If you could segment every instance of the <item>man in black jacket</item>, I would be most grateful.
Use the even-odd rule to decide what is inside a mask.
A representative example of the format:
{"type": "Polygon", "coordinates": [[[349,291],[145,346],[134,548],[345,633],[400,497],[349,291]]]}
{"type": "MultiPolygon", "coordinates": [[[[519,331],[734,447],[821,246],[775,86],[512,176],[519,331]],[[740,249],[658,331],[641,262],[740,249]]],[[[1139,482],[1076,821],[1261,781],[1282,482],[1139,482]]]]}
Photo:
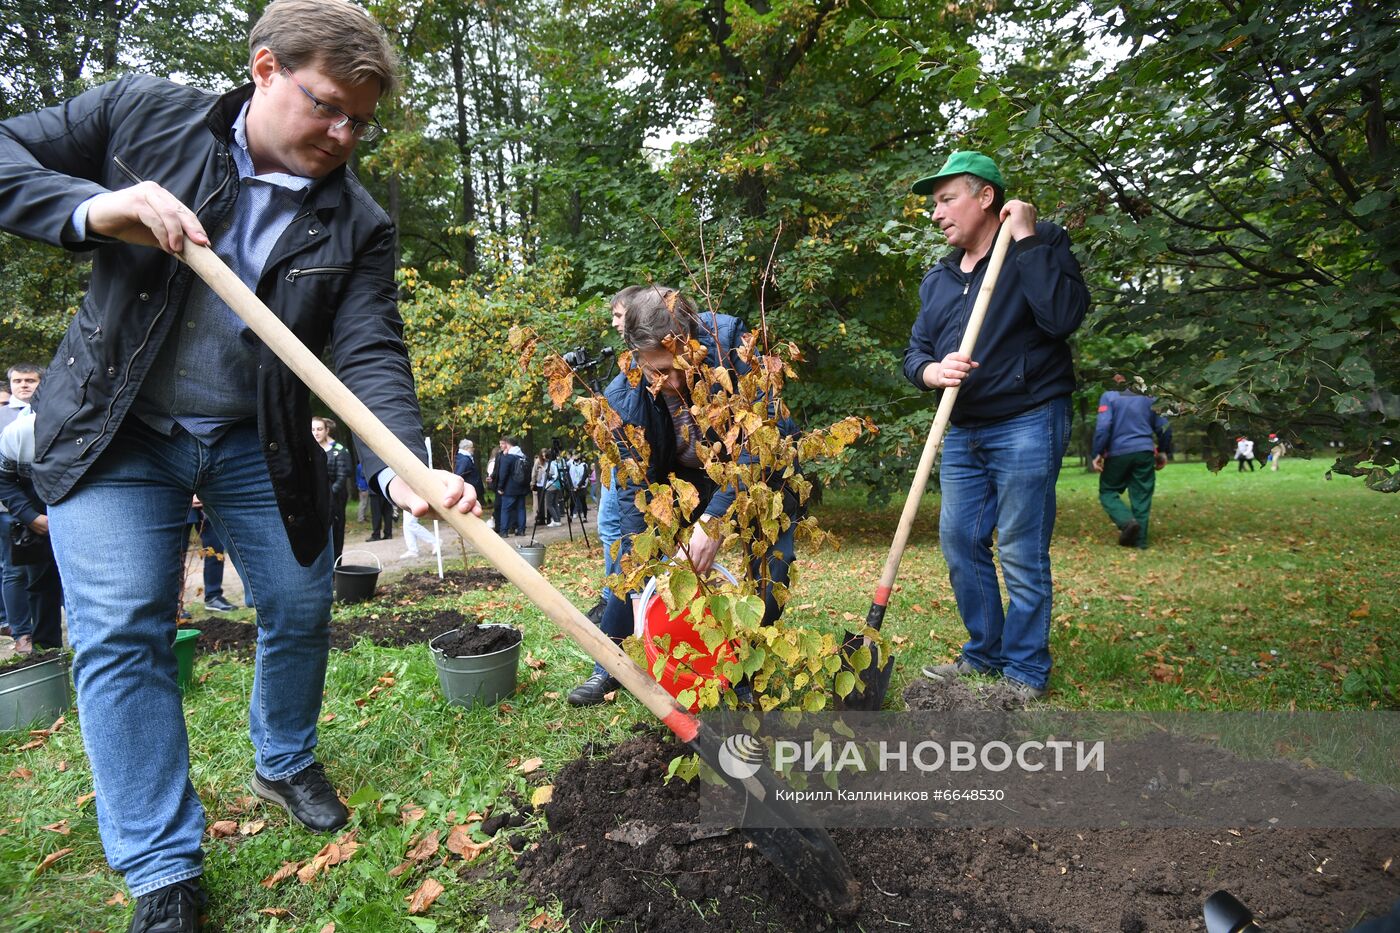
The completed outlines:
{"type": "Polygon", "coordinates": [[[994,161],[979,152],[954,152],[940,172],[915,182],[914,193],[933,196],[934,218],[954,249],[926,274],[920,289],[921,306],[904,359],[905,377],[923,391],[961,386],[942,452],[940,538],[958,607],[970,637],[956,660],[923,670],[926,676],[939,681],[978,673],[999,674],[1027,701],[1046,696],[1051,666],[1049,643],[1052,589],[1049,547],[1055,516],[1055,485],[1069,436],[1069,397],[1076,385],[1067,338],[1080,326],[1088,307],[1088,291],[1064,230],[1052,223],[1037,223],[1035,207],[1021,200],[1005,201],[1005,185],[994,161]],[[1013,238],[972,358],[958,349],[1002,222],[1010,225],[1013,238]],[[1004,607],[992,555],[994,531],[1009,603],[1004,607]]]}
{"type": "MultiPolygon", "coordinates": [[[[93,254],[91,288],[62,342],[36,401],[34,486],[48,506],[51,539],[68,590],[74,677],[106,854],[138,900],[132,930],[194,930],[200,905],[204,814],[188,776],[189,756],[173,651],[180,534],[191,496],[198,494],[255,600],[260,631],[249,715],[255,758],[251,789],[315,832],[342,827],[348,816],[314,754],[329,640],[331,552],[327,460],[310,435],[309,392],[215,295],[174,258],[188,241],[210,245],[314,354],[327,348],[341,380],[413,450],[423,451],[421,423],[395,301],[393,227],[345,166],[357,144],[382,132],[373,113],[395,80],[396,58],[382,30],[359,8],[340,0],[273,0],[250,34],[250,83],[221,97],[152,77],[128,76],[45,110],[0,122],[0,229],[93,254]],[[121,573],[110,572],[112,555],[120,555],[121,573]]],[[[365,455],[367,477],[414,514],[476,505],[458,476],[439,470],[443,495],[430,506],[372,455],[365,455]]]]}
{"type": "Polygon", "coordinates": [[[525,501],[530,491],[530,466],[514,436],[501,437],[494,476],[494,485],[501,503],[501,518],[496,531],[502,536],[522,535],[526,532],[525,501]]]}

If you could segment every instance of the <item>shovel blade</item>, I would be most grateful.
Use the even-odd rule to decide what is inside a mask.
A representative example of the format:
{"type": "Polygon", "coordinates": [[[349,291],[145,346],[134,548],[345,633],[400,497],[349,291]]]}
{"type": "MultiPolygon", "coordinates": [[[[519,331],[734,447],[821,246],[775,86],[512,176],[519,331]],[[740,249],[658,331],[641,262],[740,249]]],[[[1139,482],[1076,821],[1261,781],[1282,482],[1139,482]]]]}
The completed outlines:
{"type": "Polygon", "coordinates": [[[756,824],[742,827],[741,831],[770,863],[793,884],[795,888],[819,907],[838,918],[849,919],[859,910],[860,887],[842,854],[823,827],[814,825],[800,811],[778,797],[778,791],[784,787],[765,765],[750,777],[740,780],[731,776],[720,762],[720,739],[711,728],[701,725],[695,737],[687,743],[714,772],[745,797],[746,821],[756,824]]]}
{"type": "Polygon", "coordinates": [[[871,653],[871,663],[864,671],[856,672],[849,662],[851,655],[866,643],[863,635],[847,632],[841,653],[842,669],[856,674],[859,683],[845,698],[837,697],[835,703],[837,710],[874,711],[882,710],[892,674],[894,661],[892,657],[882,660],[877,646],[872,643],[868,646],[871,653]]]}

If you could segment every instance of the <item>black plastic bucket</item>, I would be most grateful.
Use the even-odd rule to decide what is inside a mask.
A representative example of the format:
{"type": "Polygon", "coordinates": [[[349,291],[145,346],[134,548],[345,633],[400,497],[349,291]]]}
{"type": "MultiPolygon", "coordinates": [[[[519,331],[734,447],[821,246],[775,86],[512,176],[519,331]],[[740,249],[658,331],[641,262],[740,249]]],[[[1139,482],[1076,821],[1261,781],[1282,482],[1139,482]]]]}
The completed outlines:
{"type": "Polygon", "coordinates": [[[334,571],[334,598],[337,603],[352,603],[366,601],[373,598],[382,566],[376,556],[367,551],[346,551],[338,558],[334,571]],[[375,562],[375,566],[348,564],[342,563],[346,556],[352,553],[369,555],[375,562]]]}

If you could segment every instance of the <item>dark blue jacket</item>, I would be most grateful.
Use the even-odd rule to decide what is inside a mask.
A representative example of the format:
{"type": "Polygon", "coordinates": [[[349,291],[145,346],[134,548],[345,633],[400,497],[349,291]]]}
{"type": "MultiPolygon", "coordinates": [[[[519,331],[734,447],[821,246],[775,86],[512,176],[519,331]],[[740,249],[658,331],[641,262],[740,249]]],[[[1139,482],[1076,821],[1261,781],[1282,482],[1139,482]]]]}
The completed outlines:
{"type": "Polygon", "coordinates": [[[1093,455],[1119,456],[1131,453],[1158,450],[1166,454],[1171,454],[1171,432],[1166,418],[1153,411],[1154,398],[1144,395],[1107,391],[1100,397],[1092,447],[1093,455]]]}
{"type": "MultiPolygon", "coordinates": [[[[665,483],[669,474],[680,471],[676,459],[676,442],[674,424],[667,404],[649,391],[644,380],[639,386],[632,386],[625,373],[618,373],[608,386],[604,396],[624,423],[642,427],[650,452],[647,468],[647,481],[653,483],[665,483]]],[[[750,367],[737,356],[746,328],[737,318],[714,312],[701,312],[695,337],[707,350],[706,364],[711,367],[723,364],[740,376],[750,371],[750,367]]],[[[735,488],[719,488],[700,471],[687,471],[684,477],[699,488],[704,514],[720,517],[726,512],[737,496],[735,488]]],[[[635,504],[636,488],[621,488],[617,497],[624,538],[644,530],[644,521],[635,504]]],[[[799,433],[798,425],[786,416],[777,423],[780,434],[785,437],[799,433]]],[[[738,455],[741,463],[752,462],[754,458],[745,452],[738,455]]],[[[623,456],[636,455],[623,445],[623,456]]]]}
{"type": "MultiPolygon", "coordinates": [[[[1039,222],[1034,235],[1011,244],[971,357],[981,365],[963,381],[951,421],[957,426],[976,426],[1012,418],[1053,398],[1071,393],[1076,383],[1067,338],[1081,325],[1088,308],[1088,291],[1065,230],[1052,223],[1039,222]]],[[[904,355],[904,374],[916,387],[928,391],[921,377],[923,367],[957,351],[988,265],[990,253],[967,275],[958,267],[965,252],[956,248],[927,273],[920,287],[921,308],[904,355]]]]}

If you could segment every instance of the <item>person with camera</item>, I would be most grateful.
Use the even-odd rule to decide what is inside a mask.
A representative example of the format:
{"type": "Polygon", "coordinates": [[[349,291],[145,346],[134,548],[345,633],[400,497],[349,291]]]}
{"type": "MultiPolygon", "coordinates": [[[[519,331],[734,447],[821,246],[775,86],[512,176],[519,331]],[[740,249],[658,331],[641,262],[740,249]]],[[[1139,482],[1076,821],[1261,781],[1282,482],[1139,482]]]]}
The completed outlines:
{"type": "MultiPolygon", "coordinates": [[[[621,371],[607,387],[606,399],[623,424],[641,429],[647,438],[646,482],[665,483],[672,474],[694,485],[700,495],[683,555],[698,574],[711,571],[721,542],[707,530],[708,523],[725,515],[737,497],[737,489],[718,486],[705,472],[696,445],[702,439],[690,411],[690,387],[682,370],[676,366],[674,347],[694,339],[705,349],[704,367],[725,367],[740,376],[750,367],[737,357],[747,328],[736,318],[713,311],[699,312],[691,298],[672,287],[655,285],[642,287],[624,302],[623,337],[644,377],[636,386],[621,371]]],[[[753,578],[764,577],[764,624],[771,624],[783,612],[775,591],[787,585],[794,552],[796,521],[800,516],[795,496],[783,496],[784,511],[792,521],[770,549],[747,570],[753,578]]],[[[635,503],[640,486],[617,489],[607,508],[615,512],[618,528],[618,559],[630,549],[632,538],[645,528],[645,519],[635,503]]],[[[633,630],[629,593],[624,599],[609,591],[599,628],[618,644],[633,630]]],[[[568,703],[577,706],[595,705],[619,685],[599,664],[587,680],[568,695],[568,703]]],[[[776,425],[782,436],[794,436],[799,429],[791,417],[782,417],[776,425]]],[[[640,452],[621,442],[622,456],[637,458],[640,452]]],[[[605,517],[600,505],[600,526],[605,517]]]]}

